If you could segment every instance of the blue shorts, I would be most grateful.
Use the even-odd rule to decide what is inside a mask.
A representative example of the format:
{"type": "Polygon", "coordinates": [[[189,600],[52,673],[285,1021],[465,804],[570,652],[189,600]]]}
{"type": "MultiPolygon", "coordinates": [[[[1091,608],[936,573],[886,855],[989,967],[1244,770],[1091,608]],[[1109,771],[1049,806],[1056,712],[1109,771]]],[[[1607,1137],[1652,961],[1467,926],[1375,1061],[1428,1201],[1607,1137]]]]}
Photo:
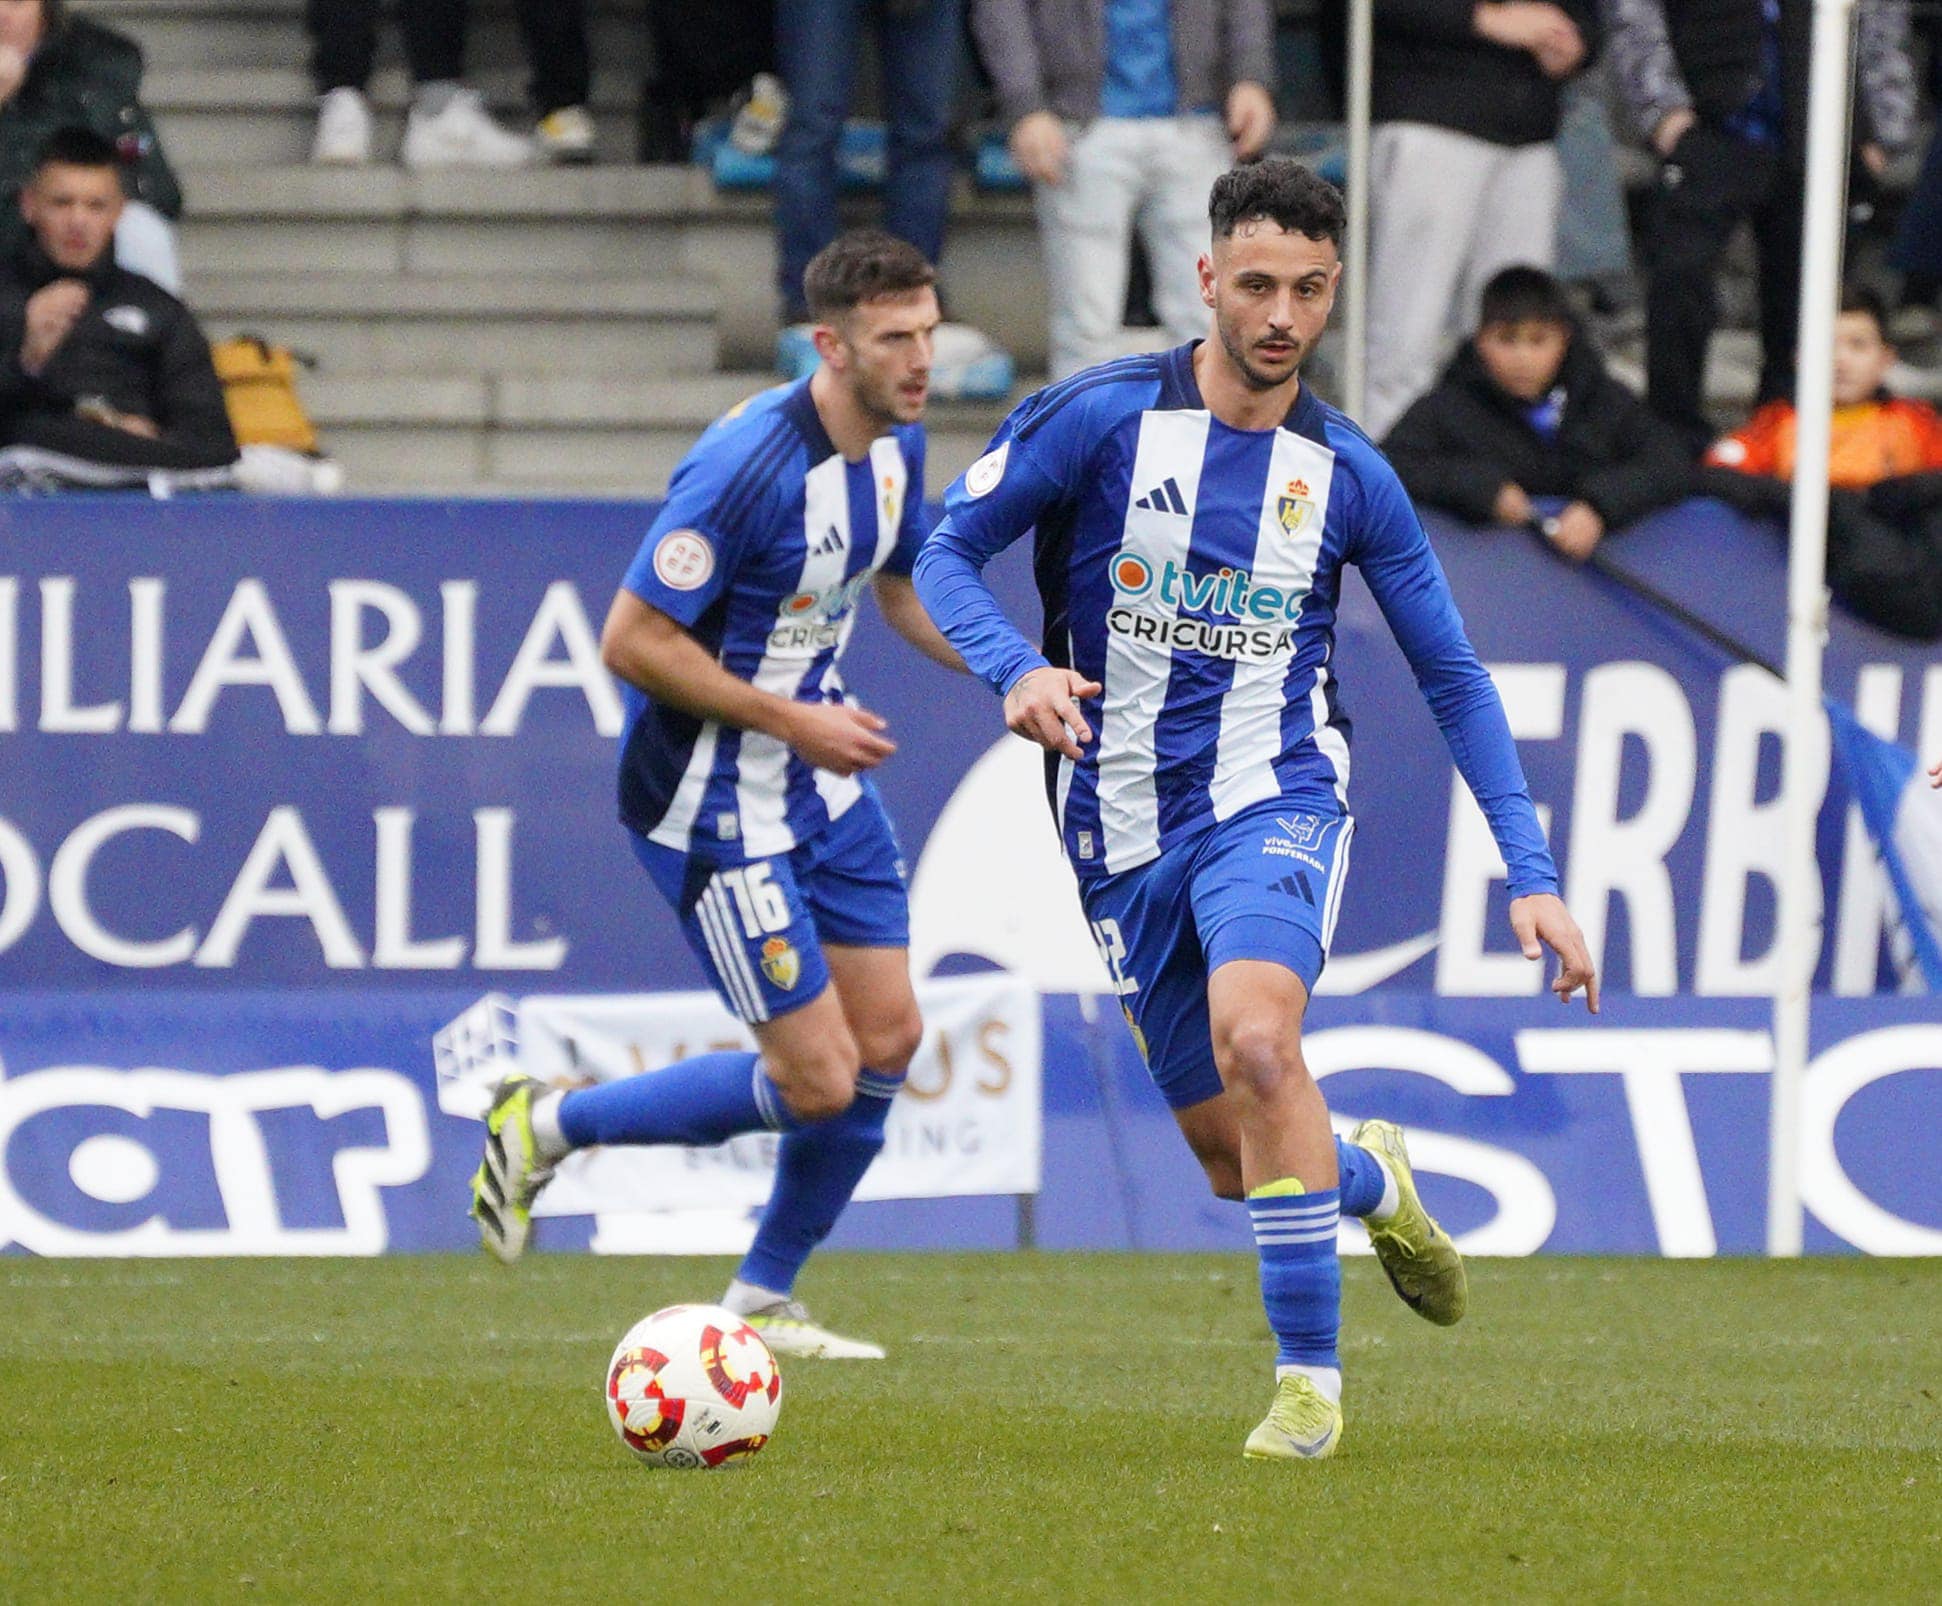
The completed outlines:
{"type": "Polygon", "coordinates": [[[1175,1110],[1199,1103],[1222,1091],[1211,1040],[1207,985],[1212,971],[1233,960],[1265,960],[1293,969],[1312,993],[1332,939],[1354,829],[1351,815],[1301,812],[1280,799],[1248,808],[1132,870],[1080,882],[1080,892],[1092,930],[1155,1085],[1175,1110]]]}
{"type": "Polygon", "coordinates": [[[786,853],[732,864],[703,860],[629,832],[632,849],[679,917],[684,935],[710,981],[731,1012],[751,1026],[804,1006],[820,995],[830,980],[821,946],[908,947],[908,915],[904,860],[892,827],[873,788],[866,787],[861,797],[823,831],[786,853]]]}

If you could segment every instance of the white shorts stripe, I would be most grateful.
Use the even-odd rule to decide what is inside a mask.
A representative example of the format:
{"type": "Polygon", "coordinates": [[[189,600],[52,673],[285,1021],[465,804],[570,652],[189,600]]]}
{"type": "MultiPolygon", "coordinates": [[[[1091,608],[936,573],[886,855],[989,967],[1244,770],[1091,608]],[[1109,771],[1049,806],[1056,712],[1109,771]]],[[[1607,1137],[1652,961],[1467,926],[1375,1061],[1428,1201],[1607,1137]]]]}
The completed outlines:
{"type": "Polygon", "coordinates": [[[1350,848],[1354,831],[1354,818],[1349,816],[1344,818],[1332,863],[1324,903],[1321,938],[1323,954],[1325,959],[1331,948],[1349,864],[1350,848]]]}
{"type": "Polygon", "coordinates": [[[766,1021],[770,1016],[761,982],[743,944],[737,936],[741,928],[733,905],[725,888],[718,880],[713,887],[718,919],[733,963],[738,966],[754,1012],[751,1020],[766,1021]]]}
{"type": "Polygon", "coordinates": [[[716,921],[716,910],[711,898],[713,885],[703,891],[695,906],[695,916],[713,960],[717,977],[722,988],[727,994],[734,1013],[746,1020],[748,1016],[749,1003],[742,989],[740,976],[728,962],[716,921]]]}
{"type": "Polygon", "coordinates": [[[755,985],[744,953],[735,935],[735,927],[719,882],[711,880],[696,904],[696,912],[725,988],[736,1007],[736,1011],[746,1022],[755,1023],[769,1018],[759,986],[755,985]]]}

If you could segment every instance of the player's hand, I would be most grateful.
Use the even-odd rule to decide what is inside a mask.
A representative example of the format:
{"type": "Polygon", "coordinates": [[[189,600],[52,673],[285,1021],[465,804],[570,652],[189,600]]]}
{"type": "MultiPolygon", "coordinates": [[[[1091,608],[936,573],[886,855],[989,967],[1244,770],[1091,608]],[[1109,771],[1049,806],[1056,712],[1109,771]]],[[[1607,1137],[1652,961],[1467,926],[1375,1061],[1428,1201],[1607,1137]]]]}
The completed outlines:
{"type": "Polygon", "coordinates": [[[1942,760],[1939,760],[1927,770],[1931,780],[1932,787],[1942,790],[1942,760]]]}
{"type": "Polygon", "coordinates": [[[1869,175],[1876,179],[1883,178],[1889,166],[1890,160],[1886,148],[1877,143],[1870,142],[1860,145],[1858,153],[1863,166],[1869,175]]]}
{"type": "Polygon", "coordinates": [[[896,750],[896,744],[883,734],[888,721],[866,709],[842,703],[796,703],[791,705],[782,737],[790,748],[811,765],[845,777],[877,767],[896,750]]]}
{"type": "Polygon", "coordinates": [[[1240,81],[1231,88],[1226,101],[1226,129],[1232,141],[1233,154],[1237,160],[1248,160],[1259,154],[1272,134],[1276,121],[1275,107],[1269,91],[1256,81],[1240,81]]]}
{"type": "Polygon", "coordinates": [[[1572,562],[1583,563],[1588,560],[1603,536],[1605,529],[1601,516],[1587,502],[1575,501],[1566,506],[1555,518],[1544,522],[1543,533],[1554,549],[1572,562]]]}
{"type": "Polygon", "coordinates": [[[1049,667],[1031,671],[1013,685],[1003,700],[1007,727],[1014,733],[1075,761],[1081,760],[1083,745],[1094,736],[1081,711],[1081,699],[1098,695],[1103,687],[1072,670],[1049,667]]]}
{"type": "Polygon", "coordinates": [[[1023,116],[1013,125],[1008,142],[1010,152],[1022,172],[1034,183],[1057,187],[1065,181],[1069,152],[1063,124],[1057,116],[1048,111],[1034,111],[1023,116]]]}
{"type": "Polygon", "coordinates": [[[1493,504],[1492,516],[1497,524],[1508,527],[1523,527],[1537,522],[1535,510],[1524,488],[1512,482],[1506,482],[1499,490],[1493,504]]]}
{"type": "Polygon", "coordinates": [[[65,339],[87,307],[90,297],[89,287],[79,279],[63,278],[46,285],[28,298],[24,310],[25,332],[20,352],[20,367],[30,375],[37,375],[65,339]]]}
{"type": "Polygon", "coordinates": [[[1599,982],[1580,928],[1557,895],[1546,893],[1525,895],[1510,902],[1509,918],[1525,958],[1540,961],[1547,946],[1561,959],[1560,971],[1550,988],[1565,1004],[1582,987],[1590,1013],[1599,1013],[1599,982]]]}

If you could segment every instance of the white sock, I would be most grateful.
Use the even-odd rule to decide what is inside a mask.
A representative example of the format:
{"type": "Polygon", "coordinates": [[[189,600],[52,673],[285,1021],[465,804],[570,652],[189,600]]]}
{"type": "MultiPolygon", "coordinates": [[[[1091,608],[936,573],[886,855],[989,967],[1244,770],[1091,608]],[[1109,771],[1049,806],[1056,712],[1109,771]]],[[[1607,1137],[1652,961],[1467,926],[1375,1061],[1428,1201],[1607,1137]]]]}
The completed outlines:
{"type": "Polygon", "coordinates": [[[1308,1378],[1329,1401],[1339,1407],[1342,1393],[1342,1375],[1339,1368],[1297,1364],[1279,1364],[1276,1368],[1277,1381],[1289,1375],[1300,1375],[1308,1378]]]}
{"type": "Polygon", "coordinates": [[[1398,1186],[1393,1170],[1384,1156],[1370,1149],[1380,1168],[1384,1178],[1384,1190],[1380,1201],[1367,1219],[1376,1222],[1384,1221],[1393,1216],[1400,1207],[1400,1198],[1398,1186]]]}
{"type": "Polygon", "coordinates": [[[745,1316],[765,1307],[784,1302],[789,1298],[788,1294],[764,1288],[736,1278],[732,1280],[720,1303],[733,1314],[745,1316]]]}
{"type": "Polygon", "coordinates": [[[535,1097],[531,1110],[531,1122],[535,1143],[541,1163],[550,1165],[571,1151],[572,1145],[564,1135],[559,1122],[559,1109],[564,1096],[563,1090],[555,1090],[535,1097]]]}

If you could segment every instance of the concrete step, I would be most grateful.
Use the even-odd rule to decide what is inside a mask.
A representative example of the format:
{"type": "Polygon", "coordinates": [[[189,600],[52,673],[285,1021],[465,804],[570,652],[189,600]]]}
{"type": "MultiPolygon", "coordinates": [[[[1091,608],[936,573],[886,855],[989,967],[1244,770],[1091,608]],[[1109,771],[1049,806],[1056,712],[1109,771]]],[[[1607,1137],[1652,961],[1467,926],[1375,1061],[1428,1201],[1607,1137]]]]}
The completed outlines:
{"type": "MultiPolygon", "coordinates": [[[[303,0],[74,0],[73,8],[141,41],[150,69],[185,67],[306,67],[311,44],[303,24],[303,0]]],[[[613,74],[622,82],[638,83],[649,55],[642,9],[637,0],[592,0],[589,32],[590,50],[598,74],[613,74]]],[[[509,0],[475,0],[467,30],[467,70],[525,67],[526,59],[509,0]]],[[[387,20],[380,28],[379,62],[387,66],[403,63],[396,21],[387,20]]]]}
{"type": "MultiPolygon", "coordinates": [[[[297,67],[213,67],[166,68],[147,74],[143,99],[156,119],[172,162],[184,171],[246,159],[267,166],[307,162],[315,124],[315,99],[308,74],[297,67]]],[[[596,82],[591,106],[596,124],[599,160],[631,161],[637,91],[611,78],[596,82]]],[[[375,74],[368,90],[375,116],[375,151],[379,160],[395,159],[403,135],[404,115],[413,91],[401,68],[386,68],[375,74]]],[[[472,80],[504,127],[524,133],[533,126],[524,72],[507,69],[477,73],[472,80]]]]}
{"type": "MultiPolygon", "coordinates": [[[[690,167],[609,167],[412,175],[387,166],[351,171],[284,166],[211,168],[189,174],[189,211],[182,228],[183,256],[191,281],[208,272],[297,273],[316,270],[425,275],[511,271],[642,277],[690,277],[715,286],[722,358],[729,367],[757,368],[772,359],[776,331],[775,252],[770,199],[765,194],[720,194],[706,175],[690,167]]],[[[1045,366],[1045,307],[1036,231],[1028,198],[984,194],[963,182],[955,195],[945,278],[953,316],[988,331],[1028,370],[1045,366]]],[[[845,202],[846,224],[875,219],[873,200],[845,202]]]]}
{"type": "MultiPolygon", "coordinates": [[[[609,495],[659,495],[700,429],[736,402],[775,383],[772,376],[756,373],[715,374],[690,380],[617,382],[521,378],[490,380],[464,375],[346,376],[320,371],[302,377],[300,390],[330,452],[345,464],[352,488],[359,490],[504,490],[609,495]]],[[[934,495],[981,454],[1005,409],[1000,405],[943,404],[933,408],[929,422],[929,494],[934,495]]]]}
{"type": "Polygon", "coordinates": [[[205,273],[334,271],[425,275],[486,273],[501,267],[524,273],[670,277],[687,270],[681,221],[706,200],[692,193],[705,182],[685,168],[604,167],[506,172],[451,171],[414,175],[386,165],[354,170],[269,166],[209,169],[186,175],[190,205],[181,230],[184,261],[192,282],[205,273]]]}
{"type": "Polygon", "coordinates": [[[705,287],[671,281],[492,277],[418,279],[348,274],[273,277],[211,274],[196,279],[193,298],[211,335],[252,332],[304,351],[336,375],[424,375],[568,374],[607,377],[709,372],[717,363],[713,298],[705,287]]]}

